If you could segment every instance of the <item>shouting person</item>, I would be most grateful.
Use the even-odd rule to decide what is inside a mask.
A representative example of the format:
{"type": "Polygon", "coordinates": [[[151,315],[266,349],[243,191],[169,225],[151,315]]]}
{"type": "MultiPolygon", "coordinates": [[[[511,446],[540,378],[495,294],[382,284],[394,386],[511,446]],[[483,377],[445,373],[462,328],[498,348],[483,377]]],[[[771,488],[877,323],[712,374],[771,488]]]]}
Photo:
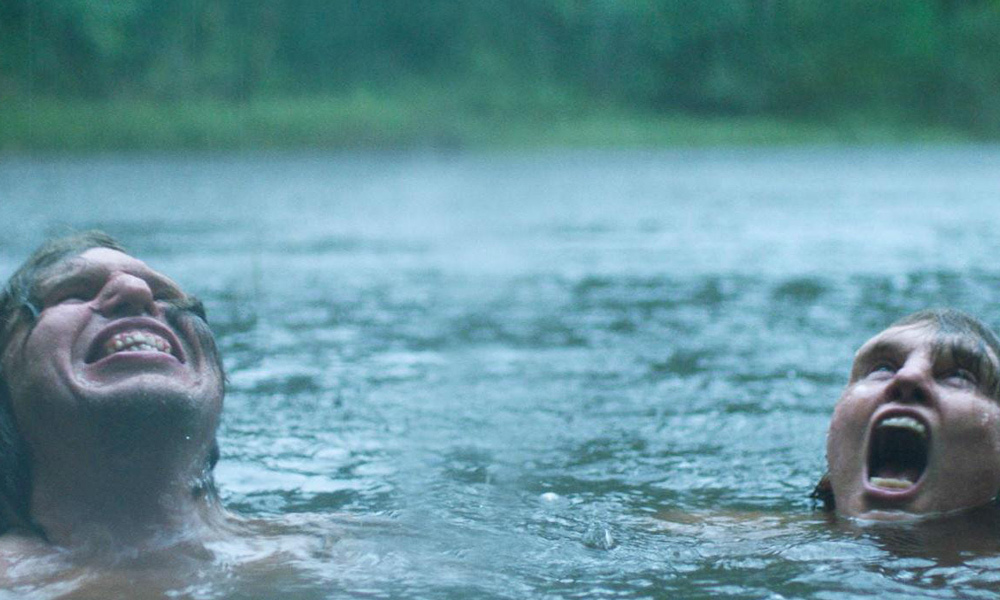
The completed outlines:
{"type": "Polygon", "coordinates": [[[924,310],[903,318],[865,343],[856,354],[847,386],[834,410],[827,441],[828,472],[814,494],[840,515],[873,520],[890,520],[944,515],[994,502],[1000,490],[1000,343],[996,335],[975,318],[954,310],[924,310]]]}

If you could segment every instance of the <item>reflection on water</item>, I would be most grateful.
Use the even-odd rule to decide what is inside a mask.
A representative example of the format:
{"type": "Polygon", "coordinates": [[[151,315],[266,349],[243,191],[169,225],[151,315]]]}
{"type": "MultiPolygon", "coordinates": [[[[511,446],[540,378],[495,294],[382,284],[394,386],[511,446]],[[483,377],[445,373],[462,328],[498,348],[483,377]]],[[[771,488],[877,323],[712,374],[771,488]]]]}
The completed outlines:
{"type": "Polygon", "coordinates": [[[245,558],[252,548],[215,548],[221,568],[183,576],[149,575],[146,588],[196,597],[253,597],[265,589],[290,597],[589,597],[921,595],[975,597],[988,595],[1000,578],[994,522],[970,529],[960,521],[912,527],[854,527],[813,512],[806,496],[822,470],[825,426],[857,345],[899,315],[928,306],[953,305],[1000,326],[996,191],[1000,188],[1000,149],[699,151],[466,156],[418,155],[107,156],[90,158],[4,158],[0,164],[0,275],[6,276],[43,237],[71,228],[102,227],[206,300],[231,378],[218,476],[227,506],[244,517],[269,524],[252,536],[285,548],[268,563],[245,558]]]}

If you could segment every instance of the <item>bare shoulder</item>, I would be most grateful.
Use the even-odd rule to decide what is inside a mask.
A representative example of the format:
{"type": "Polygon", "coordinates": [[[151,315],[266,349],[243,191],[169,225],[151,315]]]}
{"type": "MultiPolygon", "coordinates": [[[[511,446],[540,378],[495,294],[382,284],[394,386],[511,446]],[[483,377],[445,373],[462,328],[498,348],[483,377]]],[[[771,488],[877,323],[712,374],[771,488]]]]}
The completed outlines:
{"type": "Polygon", "coordinates": [[[44,554],[51,553],[51,549],[44,541],[37,537],[19,533],[8,532],[0,536],[0,572],[5,571],[7,567],[18,563],[25,559],[39,556],[44,554]]]}
{"type": "Polygon", "coordinates": [[[8,532],[0,536],[0,587],[8,587],[16,584],[33,580],[51,570],[51,562],[58,559],[59,552],[37,536],[21,533],[8,532]]]}
{"type": "Polygon", "coordinates": [[[699,511],[664,510],[655,515],[655,521],[660,528],[677,533],[702,533],[707,530],[730,530],[746,528],[780,530],[802,526],[812,526],[818,524],[829,524],[832,518],[830,514],[823,512],[780,513],[764,511],[741,511],[737,510],[699,511]]]}

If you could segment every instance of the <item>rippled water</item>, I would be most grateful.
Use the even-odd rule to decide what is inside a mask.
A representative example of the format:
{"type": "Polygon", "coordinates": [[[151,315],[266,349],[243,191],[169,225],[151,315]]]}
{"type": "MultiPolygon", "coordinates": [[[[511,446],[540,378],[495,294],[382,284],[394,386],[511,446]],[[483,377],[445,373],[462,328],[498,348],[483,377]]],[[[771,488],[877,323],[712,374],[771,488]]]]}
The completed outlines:
{"type": "Polygon", "coordinates": [[[815,597],[874,596],[992,597],[1000,579],[1000,528],[992,517],[904,527],[857,527],[814,512],[806,496],[823,469],[824,431],[856,346],[901,314],[928,306],[956,306],[1000,326],[1000,202],[1000,148],[933,149],[831,149],[541,153],[522,155],[373,154],[169,155],[0,159],[0,276],[5,277],[44,237],[71,229],[101,227],[206,300],[230,375],[218,478],[230,509],[300,535],[282,563],[269,570],[203,572],[172,588],[175,595],[201,597],[400,597],[459,598],[815,597]]]}

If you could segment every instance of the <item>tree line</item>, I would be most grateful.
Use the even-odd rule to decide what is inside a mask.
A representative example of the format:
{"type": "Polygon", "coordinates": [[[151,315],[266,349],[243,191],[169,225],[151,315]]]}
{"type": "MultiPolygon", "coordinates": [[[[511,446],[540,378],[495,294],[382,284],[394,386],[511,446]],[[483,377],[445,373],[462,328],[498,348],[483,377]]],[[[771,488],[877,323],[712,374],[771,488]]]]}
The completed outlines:
{"type": "Polygon", "coordinates": [[[571,98],[580,103],[664,113],[785,116],[819,118],[858,114],[957,127],[985,137],[1000,135],[1000,2],[996,0],[547,0],[119,0],[1,0],[0,5],[0,102],[40,97],[172,101],[201,97],[240,102],[257,98],[341,94],[362,90],[375,94],[424,89],[454,90],[468,105],[486,110],[571,98]]]}

